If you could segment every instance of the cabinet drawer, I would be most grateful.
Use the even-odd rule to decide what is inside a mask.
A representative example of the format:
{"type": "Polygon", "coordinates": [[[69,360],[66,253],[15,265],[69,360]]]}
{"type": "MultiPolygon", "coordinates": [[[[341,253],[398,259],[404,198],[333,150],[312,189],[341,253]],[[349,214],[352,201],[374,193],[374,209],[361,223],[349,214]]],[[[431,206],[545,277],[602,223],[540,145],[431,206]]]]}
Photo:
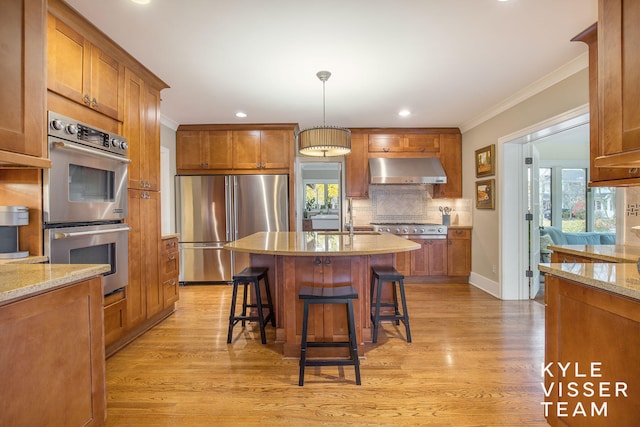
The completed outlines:
{"type": "Polygon", "coordinates": [[[164,305],[165,307],[178,301],[179,297],[179,284],[177,276],[163,282],[163,293],[164,305]]]}
{"type": "Polygon", "coordinates": [[[162,272],[163,278],[171,276],[178,276],[179,261],[178,253],[176,250],[175,252],[163,253],[161,258],[162,272]]]}
{"type": "Polygon", "coordinates": [[[109,295],[105,298],[104,317],[104,326],[105,346],[109,345],[115,341],[123,335],[126,328],[126,315],[127,311],[126,306],[126,300],[124,296],[124,291],[109,295]]]}
{"type": "Polygon", "coordinates": [[[448,229],[448,236],[447,234],[448,239],[470,239],[471,235],[471,230],[469,229],[450,229],[452,228],[448,229]]]}

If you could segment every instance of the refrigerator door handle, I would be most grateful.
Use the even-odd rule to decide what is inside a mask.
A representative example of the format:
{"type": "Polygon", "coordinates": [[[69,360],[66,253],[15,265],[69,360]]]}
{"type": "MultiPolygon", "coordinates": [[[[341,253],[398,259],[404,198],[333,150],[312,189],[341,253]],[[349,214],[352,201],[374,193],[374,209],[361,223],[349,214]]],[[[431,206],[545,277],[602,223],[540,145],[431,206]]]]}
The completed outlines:
{"type": "Polygon", "coordinates": [[[238,201],[236,196],[237,192],[238,183],[236,178],[234,175],[233,180],[233,196],[232,200],[233,206],[232,210],[233,224],[233,240],[237,240],[239,238],[238,221],[238,201]]]}
{"type": "Polygon", "coordinates": [[[226,240],[229,241],[235,240],[232,238],[233,232],[233,221],[231,209],[233,197],[232,192],[232,188],[231,183],[232,177],[226,175],[225,180],[225,190],[226,224],[226,240]]]}

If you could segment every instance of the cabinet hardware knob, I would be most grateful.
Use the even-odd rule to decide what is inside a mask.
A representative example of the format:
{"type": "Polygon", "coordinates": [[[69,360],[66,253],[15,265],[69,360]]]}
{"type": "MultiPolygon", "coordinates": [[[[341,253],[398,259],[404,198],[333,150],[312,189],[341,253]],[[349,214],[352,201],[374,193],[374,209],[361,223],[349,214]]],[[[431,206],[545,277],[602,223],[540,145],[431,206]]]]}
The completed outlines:
{"type": "Polygon", "coordinates": [[[173,254],[169,254],[168,257],[169,260],[173,260],[175,259],[175,255],[173,254]]]}
{"type": "Polygon", "coordinates": [[[317,265],[321,265],[322,263],[322,262],[320,258],[321,257],[315,257],[314,264],[317,265]]]}
{"type": "Polygon", "coordinates": [[[389,150],[390,149],[386,147],[384,148],[383,149],[384,152],[388,152],[389,150]]]}
{"type": "Polygon", "coordinates": [[[331,263],[331,258],[329,257],[325,257],[325,258],[324,264],[326,265],[330,265],[331,263]]]}
{"type": "Polygon", "coordinates": [[[94,108],[98,108],[98,103],[95,97],[94,97],[91,102],[91,107],[94,108]]]}
{"type": "Polygon", "coordinates": [[[630,174],[634,174],[638,173],[638,168],[636,167],[632,168],[630,168],[628,172],[630,174]]]}
{"type": "Polygon", "coordinates": [[[87,94],[86,93],[83,97],[83,101],[85,104],[90,105],[91,103],[90,96],[87,94]]]}

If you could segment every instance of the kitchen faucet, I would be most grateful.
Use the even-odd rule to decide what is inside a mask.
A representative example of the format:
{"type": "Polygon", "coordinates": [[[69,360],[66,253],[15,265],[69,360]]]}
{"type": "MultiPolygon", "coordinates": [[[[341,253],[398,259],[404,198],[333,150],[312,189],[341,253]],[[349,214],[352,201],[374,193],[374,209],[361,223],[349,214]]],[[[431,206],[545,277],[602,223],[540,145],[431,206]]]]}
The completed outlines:
{"type": "Polygon", "coordinates": [[[346,225],[349,229],[349,236],[353,238],[354,232],[353,219],[353,215],[352,198],[348,198],[347,201],[347,213],[349,217],[349,221],[346,225]]]}

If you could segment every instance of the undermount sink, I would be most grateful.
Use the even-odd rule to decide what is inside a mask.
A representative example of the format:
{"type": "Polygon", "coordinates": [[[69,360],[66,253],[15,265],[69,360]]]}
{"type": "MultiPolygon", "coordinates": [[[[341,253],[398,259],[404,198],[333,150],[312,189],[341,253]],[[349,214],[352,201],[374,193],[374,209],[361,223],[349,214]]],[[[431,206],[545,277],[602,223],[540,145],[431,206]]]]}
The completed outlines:
{"type": "Polygon", "coordinates": [[[312,228],[315,230],[336,230],[340,228],[339,221],[339,216],[336,214],[319,214],[311,217],[312,223],[312,228]]]}
{"type": "MultiPolygon", "coordinates": [[[[348,235],[351,234],[347,231],[340,231],[342,232],[334,231],[320,231],[316,233],[319,235],[348,235]]],[[[382,234],[379,232],[365,231],[361,231],[359,232],[357,231],[352,234],[357,235],[378,235],[382,234]]]]}

